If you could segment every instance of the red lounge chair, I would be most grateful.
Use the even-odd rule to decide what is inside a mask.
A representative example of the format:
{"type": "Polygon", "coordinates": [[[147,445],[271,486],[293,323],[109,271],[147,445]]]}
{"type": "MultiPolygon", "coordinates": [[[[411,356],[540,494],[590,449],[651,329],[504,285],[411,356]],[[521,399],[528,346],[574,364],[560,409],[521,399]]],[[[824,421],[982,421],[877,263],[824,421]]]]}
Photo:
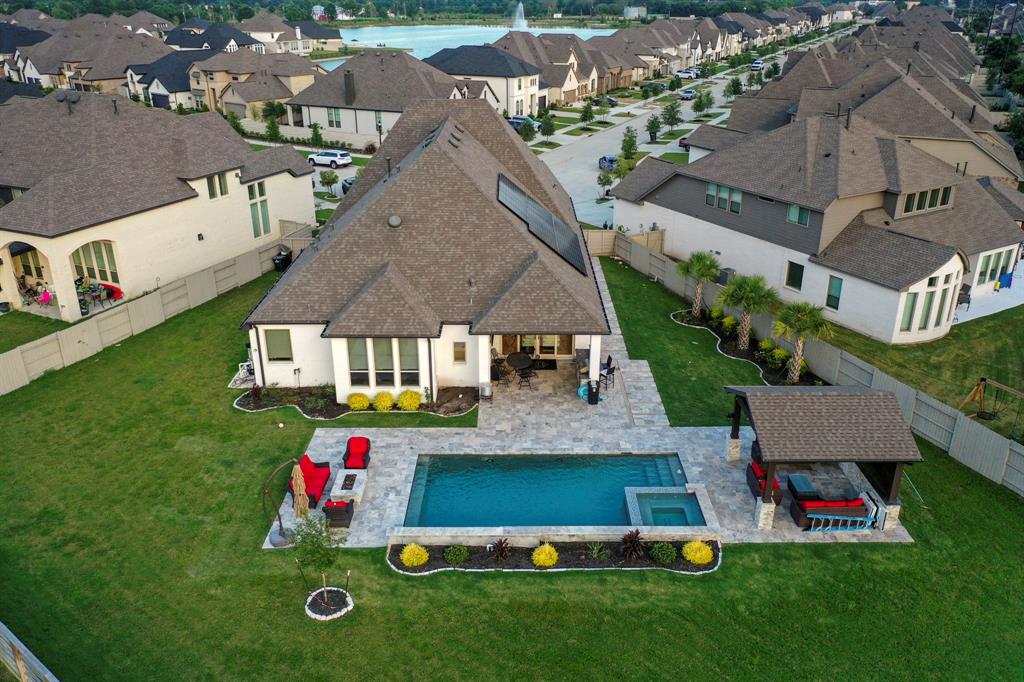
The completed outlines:
{"type": "Polygon", "coordinates": [[[370,446],[369,438],[358,436],[348,438],[344,460],[344,468],[349,469],[363,469],[367,468],[369,458],[370,446]]]}
{"type": "MultiPolygon", "coordinates": [[[[316,463],[309,458],[308,454],[304,454],[298,463],[303,474],[306,492],[310,500],[310,506],[315,507],[322,497],[331,474],[329,462],[316,463]]],[[[293,482],[289,479],[288,487],[294,498],[293,482]]]]}

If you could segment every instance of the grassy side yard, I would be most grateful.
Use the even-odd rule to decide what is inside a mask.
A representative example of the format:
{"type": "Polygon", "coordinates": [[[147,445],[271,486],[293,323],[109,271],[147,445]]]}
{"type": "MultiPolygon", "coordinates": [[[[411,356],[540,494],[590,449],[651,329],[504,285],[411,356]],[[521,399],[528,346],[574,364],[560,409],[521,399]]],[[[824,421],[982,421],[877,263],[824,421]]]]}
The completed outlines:
{"type": "Polygon", "coordinates": [[[676,140],[690,133],[695,129],[692,127],[681,128],[675,129],[659,134],[659,137],[666,140],[676,140]]]}
{"type": "MultiPolygon", "coordinates": [[[[869,362],[899,380],[920,390],[953,407],[958,407],[981,377],[988,377],[1019,390],[1024,390],[1024,348],[1018,331],[1024,328],[1024,305],[992,315],[954,326],[946,337],[933,342],[908,346],[891,346],[840,327],[831,343],[869,362]]],[[[1017,401],[1004,395],[1001,399],[1000,418],[983,424],[1006,435],[1024,429],[1024,406],[1022,406],[1020,423],[1016,423],[1017,401]]],[[[969,411],[978,409],[975,404],[964,408],[969,411]]],[[[993,395],[990,391],[986,404],[987,408],[993,395]]]]}
{"type": "Polygon", "coordinates": [[[314,196],[322,200],[334,203],[339,203],[343,197],[334,195],[329,192],[323,191],[314,191],[314,196]]]}
{"type": "MultiPolygon", "coordinates": [[[[232,410],[225,382],[244,352],[245,335],[236,328],[272,280],[268,276],[0,399],[0,437],[8,466],[0,467],[0,489],[8,491],[0,524],[0,618],[63,680],[281,680],[306,670],[316,679],[353,669],[364,679],[666,678],[754,679],[783,664],[792,679],[883,679],[1017,679],[1024,664],[1024,630],[1020,629],[1024,503],[927,446],[925,462],[910,471],[925,504],[909,493],[902,517],[917,541],[912,545],[846,544],[727,546],[721,570],[703,577],[681,576],[658,571],[400,576],[384,564],[384,550],[345,550],[331,579],[341,583],[348,569],[357,608],[340,623],[314,624],[302,612],[303,587],[290,552],[257,549],[266,530],[258,492],[266,475],[279,462],[302,451],[316,425],[289,409],[249,415],[232,410]],[[116,409],[99,409],[82,395],[116,396],[116,409]],[[60,416],[60,428],[39,416],[39,405],[60,416]]],[[[669,325],[666,315],[680,303],[643,278],[608,265],[609,278],[630,349],[636,356],[649,358],[675,423],[724,423],[721,383],[752,380],[741,366],[710,352],[703,332],[669,325]]]]}
{"type": "Polygon", "coordinates": [[[67,322],[15,310],[0,316],[0,353],[6,352],[28,342],[33,341],[70,326],[67,322]]]}
{"type": "Polygon", "coordinates": [[[608,258],[601,258],[602,265],[631,358],[647,360],[657,383],[670,423],[675,426],[695,426],[727,423],[725,415],[731,411],[732,402],[721,387],[725,384],[762,385],[756,366],[718,354],[716,338],[709,331],[681,326],[668,319],[671,313],[684,307],[682,300],[659,284],[654,283],[632,268],[608,258]]]}
{"type": "Polygon", "coordinates": [[[533,144],[532,147],[537,148],[550,149],[554,149],[562,146],[560,143],[548,140],[544,140],[533,144]]]}
{"type": "Polygon", "coordinates": [[[325,222],[334,214],[335,209],[331,208],[323,208],[321,209],[316,209],[315,214],[316,219],[319,225],[325,222]]]}
{"type": "Polygon", "coordinates": [[[682,165],[688,164],[688,160],[689,154],[686,152],[667,152],[659,155],[658,158],[682,165]]]}

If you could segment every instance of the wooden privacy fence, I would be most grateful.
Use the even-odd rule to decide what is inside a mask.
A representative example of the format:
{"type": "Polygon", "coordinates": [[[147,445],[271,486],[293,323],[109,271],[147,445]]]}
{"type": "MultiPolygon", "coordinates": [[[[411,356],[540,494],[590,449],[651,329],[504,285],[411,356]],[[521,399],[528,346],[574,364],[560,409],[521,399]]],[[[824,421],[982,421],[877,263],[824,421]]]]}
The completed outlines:
{"type": "Polygon", "coordinates": [[[45,373],[71,365],[129,337],[147,330],[180,313],[198,306],[229,290],[251,281],[273,268],[272,258],[278,251],[280,243],[275,242],[162,286],[156,290],[90,316],[67,328],[0,354],[0,395],[13,391],[29,383],[45,373]]]}
{"type": "Polygon", "coordinates": [[[10,629],[0,622],[0,659],[18,681],[23,682],[57,682],[58,678],[16,637],[10,629]]]}
{"type": "MultiPolygon", "coordinates": [[[[941,448],[959,462],[1024,497],[1024,446],[997,433],[929,395],[899,381],[858,357],[822,341],[810,340],[805,345],[805,358],[810,370],[830,384],[845,386],[860,386],[885,390],[895,394],[905,419],[916,434],[941,448]]],[[[676,276],[674,260],[660,253],[650,251],[635,240],[613,231],[596,231],[602,236],[592,240],[592,231],[586,231],[592,255],[615,255],[651,279],[655,279],[680,296],[692,300],[695,283],[689,278],[676,276]]],[[[773,338],[771,316],[761,315],[753,318],[753,328],[759,338],[773,338]]],[[[706,305],[713,306],[721,288],[719,284],[709,284],[704,287],[703,298],[706,305]]],[[[791,351],[793,345],[783,339],[773,339],[791,351]]]]}

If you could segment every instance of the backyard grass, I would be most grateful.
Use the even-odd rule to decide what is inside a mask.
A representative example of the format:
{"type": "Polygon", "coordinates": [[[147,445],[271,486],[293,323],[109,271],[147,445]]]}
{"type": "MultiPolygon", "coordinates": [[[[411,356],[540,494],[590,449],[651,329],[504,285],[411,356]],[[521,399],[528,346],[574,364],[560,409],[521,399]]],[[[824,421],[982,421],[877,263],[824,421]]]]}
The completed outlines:
{"type": "Polygon", "coordinates": [[[335,209],[331,208],[324,208],[322,209],[316,209],[315,214],[316,219],[319,225],[325,222],[335,213],[335,209]]]}
{"type": "Polygon", "coordinates": [[[658,158],[682,165],[688,164],[689,153],[685,152],[667,152],[659,155],[658,158]]]}
{"type": "MultiPolygon", "coordinates": [[[[330,580],[343,583],[348,569],[357,606],[341,623],[315,624],[301,612],[303,589],[291,552],[258,550],[266,530],[258,492],[272,467],[303,450],[316,425],[291,410],[244,414],[232,409],[225,383],[244,354],[245,335],[236,327],[271,283],[268,276],[61,371],[51,373],[0,400],[0,436],[7,466],[0,467],[0,489],[7,491],[0,528],[0,618],[63,680],[271,680],[330,677],[340,670],[357,671],[360,679],[546,679],[655,678],[753,679],[781,669],[789,679],[903,679],[1017,679],[1024,664],[1024,630],[1020,628],[1024,508],[1021,500],[928,447],[910,474],[925,503],[908,491],[902,517],[916,544],[727,545],[721,570],[699,578],[655,571],[530,574],[443,574],[427,577],[400,576],[385,565],[384,550],[345,550],[330,580]],[[89,394],[116,397],[116,409],[97,409],[89,394]],[[39,418],[40,405],[61,420],[39,418]]],[[[679,304],[644,278],[607,267],[630,350],[650,360],[674,423],[724,423],[723,382],[753,380],[732,373],[692,330],[668,325],[667,314],[679,304]]]]}
{"type": "Polygon", "coordinates": [[[0,353],[6,352],[26,343],[43,337],[70,326],[67,322],[15,310],[0,316],[0,353]]]}
{"type": "MultiPolygon", "coordinates": [[[[953,407],[958,407],[983,375],[1024,392],[1024,345],[1021,341],[1020,330],[1024,328],[1024,305],[1001,312],[954,326],[946,337],[932,342],[907,346],[894,346],[882,343],[844,328],[837,328],[837,335],[829,342],[870,363],[899,380],[920,390],[953,407]]],[[[1024,430],[1024,406],[1020,406],[1020,421],[1017,420],[1018,401],[1004,394],[1000,399],[1001,407],[998,420],[979,422],[1005,435],[1024,430]]],[[[975,404],[965,407],[965,411],[978,410],[975,404]]],[[[991,408],[989,401],[994,395],[990,392],[985,406],[991,408]]]]}
{"type": "Polygon", "coordinates": [[[334,195],[329,192],[323,191],[314,191],[314,196],[322,200],[334,203],[339,203],[343,197],[334,195]]]}

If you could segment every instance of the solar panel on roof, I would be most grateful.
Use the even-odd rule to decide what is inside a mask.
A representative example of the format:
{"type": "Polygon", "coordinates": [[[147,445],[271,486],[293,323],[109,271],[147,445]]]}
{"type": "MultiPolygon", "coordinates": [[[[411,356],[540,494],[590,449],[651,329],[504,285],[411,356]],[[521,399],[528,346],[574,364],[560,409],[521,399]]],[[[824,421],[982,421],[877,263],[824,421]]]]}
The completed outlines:
{"type": "Polygon", "coordinates": [[[540,240],[549,248],[583,274],[587,274],[585,260],[578,235],[565,223],[503,175],[499,175],[498,190],[498,200],[527,224],[528,231],[540,240]]]}

